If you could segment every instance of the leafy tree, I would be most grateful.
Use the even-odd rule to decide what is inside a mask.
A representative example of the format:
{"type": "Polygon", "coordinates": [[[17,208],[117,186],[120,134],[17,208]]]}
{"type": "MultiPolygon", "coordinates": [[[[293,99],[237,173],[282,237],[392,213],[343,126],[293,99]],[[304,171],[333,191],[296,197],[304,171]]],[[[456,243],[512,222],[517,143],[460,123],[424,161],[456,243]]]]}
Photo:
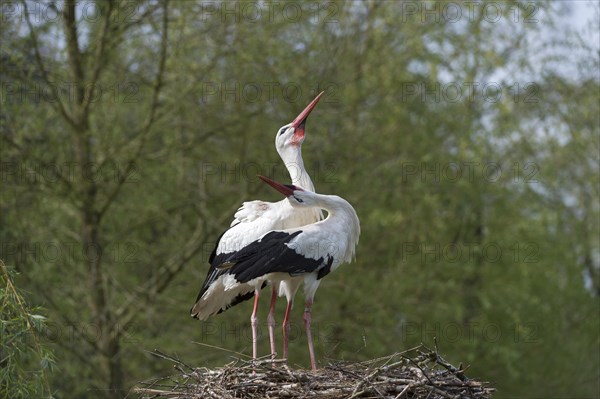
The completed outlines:
{"type": "Polygon", "coordinates": [[[41,335],[45,328],[46,318],[39,314],[39,309],[31,307],[26,301],[23,295],[13,284],[15,273],[0,260],[0,335],[1,339],[0,356],[0,396],[7,398],[22,399],[35,397],[40,398],[52,398],[52,391],[50,387],[48,375],[54,368],[55,363],[52,353],[41,341],[41,335]]]}

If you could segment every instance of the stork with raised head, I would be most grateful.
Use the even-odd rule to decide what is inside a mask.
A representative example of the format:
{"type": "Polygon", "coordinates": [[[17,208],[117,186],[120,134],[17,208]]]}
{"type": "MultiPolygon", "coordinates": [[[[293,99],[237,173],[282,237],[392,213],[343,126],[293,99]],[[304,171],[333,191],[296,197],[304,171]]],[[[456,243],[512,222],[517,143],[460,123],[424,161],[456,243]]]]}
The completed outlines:
{"type": "MultiPolygon", "coordinates": [[[[220,313],[237,304],[254,297],[254,305],[251,317],[253,353],[253,358],[257,357],[257,309],[260,291],[267,281],[249,282],[245,284],[233,284],[218,266],[224,263],[228,256],[237,252],[267,232],[310,224],[322,219],[322,211],[316,208],[293,208],[286,199],[274,203],[257,200],[243,203],[236,213],[229,229],[223,233],[209,259],[210,267],[205,281],[191,310],[191,316],[205,321],[209,316],[220,313]]],[[[324,92],[321,92],[293,121],[278,130],[275,141],[276,148],[290,175],[293,184],[300,186],[309,191],[314,191],[312,180],[305,169],[301,151],[301,147],[305,137],[305,122],[324,92]]],[[[275,320],[274,315],[276,299],[279,293],[287,295],[288,307],[292,307],[289,293],[298,289],[289,286],[289,279],[276,279],[271,281],[273,286],[269,313],[267,320],[272,358],[276,355],[274,335],[275,320]]],[[[289,328],[289,318],[284,323],[284,358],[287,358],[287,332],[289,328]]]]}
{"type": "MultiPolygon", "coordinates": [[[[304,282],[305,300],[304,321],[312,370],[316,371],[316,365],[310,326],[312,306],[315,293],[321,282],[323,277],[336,269],[343,263],[351,262],[354,258],[360,234],[359,220],[353,207],[344,199],[335,195],[325,195],[314,193],[293,185],[284,185],[265,177],[259,177],[287,197],[287,202],[295,209],[325,210],[328,214],[324,220],[300,227],[272,231],[224,258],[215,268],[224,280],[226,286],[234,287],[249,284],[258,288],[268,280],[287,280],[294,291],[292,297],[301,282],[304,282]]],[[[286,318],[290,317],[287,309],[286,318]]]]}

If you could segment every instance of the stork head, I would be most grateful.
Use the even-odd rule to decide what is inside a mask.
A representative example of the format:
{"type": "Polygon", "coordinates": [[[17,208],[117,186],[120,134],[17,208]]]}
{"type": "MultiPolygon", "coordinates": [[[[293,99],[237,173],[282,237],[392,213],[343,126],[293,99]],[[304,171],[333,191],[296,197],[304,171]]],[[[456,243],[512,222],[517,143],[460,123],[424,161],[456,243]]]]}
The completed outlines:
{"type": "Polygon", "coordinates": [[[280,128],[277,133],[276,138],[276,147],[279,154],[284,158],[284,154],[290,150],[299,150],[304,140],[305,132],[305,124],[309,115],[320,99],[324,92],[321,92],[292,122],[280,128]]]}
{"type": "Polygon", "coordinates": [[[282,194],[288,198],[288,200],[293,207],[311,207],[318,206],[316,202],[315,193],[309,192],[311,191],[306,191],[300,187],[293,185],[285,185],[277,182],[264,176],[260,175],[258,177],[265,182],[274,188],[282,194]]]}

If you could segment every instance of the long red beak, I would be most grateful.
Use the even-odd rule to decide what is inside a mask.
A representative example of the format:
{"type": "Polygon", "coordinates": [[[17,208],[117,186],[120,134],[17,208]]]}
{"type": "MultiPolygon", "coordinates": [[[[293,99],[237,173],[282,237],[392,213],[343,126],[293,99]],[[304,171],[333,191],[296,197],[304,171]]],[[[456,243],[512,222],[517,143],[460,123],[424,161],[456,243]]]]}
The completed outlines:
{"type": "Polygon", "coordinates": [[[322,96],[324,94],[324,90],[323,92],[319,93],[315,99],[297,116],[291,124],[294,128],[297,128],[306,121],[307,118],[322,96]]]}
{"type": "Polygon", "coordinates": [[[298,144],[301,143],[304,137],[304,129],[307,118],[314,108],[324,93],[324,92],[319,93],[316,98],[312,100],[312,101],[294,120],[291,124],[295,129],[293,141],[298,144]]]}
{"type": "Polygon", "coordinates": [[[292,195],[293,195],[294,190],[297,189],[295,186],[290,186],[284,185],[266,177],[261,175],[258,175],[259,178],[274,188],[285,196],[288,197],[292,195]]]}

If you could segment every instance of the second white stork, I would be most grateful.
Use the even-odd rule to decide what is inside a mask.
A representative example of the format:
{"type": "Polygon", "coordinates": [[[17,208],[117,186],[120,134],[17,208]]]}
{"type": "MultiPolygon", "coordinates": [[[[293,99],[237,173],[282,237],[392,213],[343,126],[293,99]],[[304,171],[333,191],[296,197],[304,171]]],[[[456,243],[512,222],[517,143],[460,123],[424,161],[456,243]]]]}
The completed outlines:
{"type": "Polygon", "coordinates": [[[225,258],[215,269],[224,280],[224,284],[231,287],[248,284],[259,287],[267,280],[290,279],[295,280],[298,284],[291,284],[297,289],[300,282],[304,282],[305,298],[304,320],[312,370],[316,370],[316,365],[311,330],[311,314],[314,295],[324,276],[335,270],[342,264],[353,260],[360,233],[359,219],[353,207],[344,199],[335,195],[324,195],[306,191],[294,185],[284,185],[265,177],[259,177],[284,195],[291,206],[298,209],[321,209],[328,212],[327,219],[305,226],[268,232],[258,239],[225,258]]]}
{"type": "MultiPolygon", "coordinates": [[[[254,297],[254,305],[251,317],[253,357],[257,356],[257,308],[260,291],[266,282],[259,284],[231,284],[216,266],[222,264],[226,258],[260,237],[268,231],[306,225],[322,219],[322,214],[319,209],[307,208],[297,209],[292,207],[286,199],[275,203],[257,200],[243,203],[241,208],[236,213],[229,229],[223,233],[209,259],[211,266],[194,305],[191,310],[191,316],[204,321],[210,316],[220,313],[237,304],[254,297]]],[[[290,123],[280,128],[277,133],[275,142],[276,148],[290,175],[292,183],[312,191],[314,187],[310,177],[305,169],[301,151],[301,147],[305,137],[305,124],[309,115],[324,93],[322,92],[290,123]]],[[[273,286],[269,315],[267,319],[272,357],[275,357],[274,327],[275,323],[274,314],[276,297],[280,291],[288,297],[288,308],[292,304],[288,294],[295,289],[288,287],[288,280],[272,280],[273,286]]],[[[285,333],[288,320],[284,320],[284,358],[287,354],[287,341],[285,333]]]]}

